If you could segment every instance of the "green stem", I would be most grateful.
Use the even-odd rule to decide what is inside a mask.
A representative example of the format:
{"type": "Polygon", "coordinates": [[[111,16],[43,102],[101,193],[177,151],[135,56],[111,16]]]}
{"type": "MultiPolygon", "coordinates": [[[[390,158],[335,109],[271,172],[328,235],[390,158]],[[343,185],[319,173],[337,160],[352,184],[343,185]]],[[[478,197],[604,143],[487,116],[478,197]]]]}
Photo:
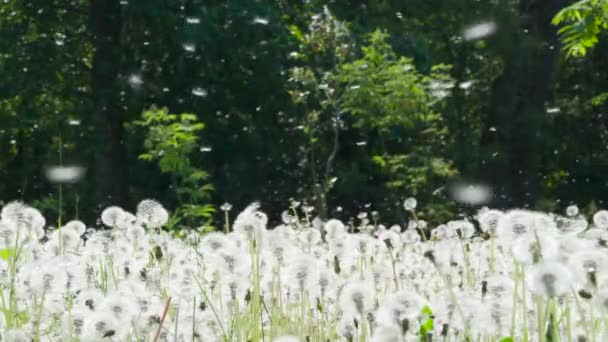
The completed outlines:
{"type": "Polygon", "coordinates": [[[229,212],[226,210],[224,211],[225,215],[225,225],[224,230],[225,234],[228,234],[230,231],[229,216],[229,212]]]}

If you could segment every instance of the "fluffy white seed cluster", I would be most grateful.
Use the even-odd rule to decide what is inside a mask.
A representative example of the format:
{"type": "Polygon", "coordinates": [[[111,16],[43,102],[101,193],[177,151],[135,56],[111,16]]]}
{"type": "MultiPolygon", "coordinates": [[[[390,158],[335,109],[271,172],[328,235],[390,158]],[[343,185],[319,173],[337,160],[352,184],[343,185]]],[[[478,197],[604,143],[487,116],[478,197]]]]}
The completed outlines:
{"type": "Polygon", "coordinates": [[[608,306],[608,211],[597,211],[590,225],[581,213],[563,216],[523,210],[502,211],[482,209],[475,218],[454,220],[430,230],[430,234],[418,234],[426,223],[416,221],[406,227],[375,225],[362,216],[360,223],[346,225],[338,220],[308,220],[310,213],[282,215],[285,223],[268,229],[268,219],[255,202],[237,216],[230,233],[190,234],[181,240],[160,229],[168,221],[168,213],[156,200],[141,201],[134,215],[119,207],[108,207],[100,217],[106,229],[88,229],[81,221],[72,221],[57,229],[45,229],[45,220],[37,210],[15,201],[2,208],[0,220],[0,279],[1,291],[0,340],[15,341],[150,341],[158,334],[158,341],[242,341],[258,339],[272,341],[417,341],[422,337],[443,340],[498,340],[505,338],[538,340],[539,332],[568,336],[575,340],[606,340],[608,306]]]}

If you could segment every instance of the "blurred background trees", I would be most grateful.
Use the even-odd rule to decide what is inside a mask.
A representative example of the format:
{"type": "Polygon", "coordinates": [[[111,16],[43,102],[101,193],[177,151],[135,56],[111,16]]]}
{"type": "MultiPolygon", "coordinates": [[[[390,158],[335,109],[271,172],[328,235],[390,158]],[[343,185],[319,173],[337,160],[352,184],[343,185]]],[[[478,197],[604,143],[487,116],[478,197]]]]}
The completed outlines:
{"type": "Polygon", "coordinates": [[[51,0],[40,2],[9,0],[0,5],[0,200],[22,199],[44,209],[47,215],[79,215],[96,218],[102,206],[114,203],[130,208],[141,198],[154,197],[179,214],[174,224],[204,224],[224,201],[238,208],[258,199],[274,218],[289,205],[291,198],[312,205],[318,215],[348,217],[363,211],[378,211],[386,221],[401,222],[407,214],[400,205],[403,197],[418,197],[422,216],[435,222],[473,207],[450,197],[449,185],[457,181],[483,183],[492,188],[492,198],[478,203],[501,207],[529,207],[557,210],[572,202],[584,206],[603,206],[608,188],[608,113],[607,4],[606,0],[560,1],[341,1],[337,2],[272,0],[246,1],[51,0]],[[87,173],[75,182],[59,186],[45,178],[45,169],[62,164],[83,166],[87,173]]]}

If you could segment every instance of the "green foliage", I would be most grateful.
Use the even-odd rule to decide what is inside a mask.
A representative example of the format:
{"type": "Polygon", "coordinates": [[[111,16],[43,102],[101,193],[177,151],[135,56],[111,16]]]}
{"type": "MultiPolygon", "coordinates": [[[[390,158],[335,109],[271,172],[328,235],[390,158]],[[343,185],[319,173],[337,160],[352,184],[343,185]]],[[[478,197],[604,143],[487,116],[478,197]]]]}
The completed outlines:
{"type": "MultiPolygon", "coordinates": [[[[443,183],[457,174],[452,162],[443,155],[442,143],[446,138],[448,132],[441,115],[433,109],[433,104],[447,96],[453,85],[449,73],[450,67],[443,65],[437,65],[431,68],[429,75],[419,72],[410,58],[398,56],[387,42],[388,34],[377,29],[367,39],[367,44],[362,49],[363,57],[343,65],[337,77],[344,86],[344,91],[340,99],[341,110],[352,115],[354,127],[371,132],[377,141],[371,148],[377,153],[371,156],[371,160],[386,177],[385,190],[396,195],[405,193],[430,198],[430,184],[443,183]]],[[[446,204],[435,200],[427,209],[446,204]]]]}
{"type": "Polygon", "coordinates": [[[3,249],[1,250],[0,251],[0,259],[1,259],[8,262],[10,258],[14,256],[15,254],[15,249],[3,249]]]}
{"type": "Polygon", "coordinates": [[[421,310],[420,316],[422,317],[419,332],[419,340],[423,342],[428,341],[428,334],[433,332],[434,326],[434,322],[432,317],[433,315],[432,311],[428,305],[421,310]]]}
{"type": "Polygon", "coordinates": [[[322,216],[327,216],[327,197],[335,182],[335,164],[340,148],[341,112],[339,96],[343,91],[343,86],[336,76],[342,64],[352,57],[352,36],[345,23],[336,18],[325,6],[323,12],[313,15],[308,32],[304,35],[297,26],[292,25],[289,30],[299,43],[299,50],[291,55],[303,65],[290,68],[289,78],[290,86],[289,93],[293,103],[303,111],[299,121],[303,135],[302,139],[305,147],[303,158],[306,162],[302,165],[305,169],[306,178],[310,180],[307,191],[315,202],[317,209],[322,216]]]}
{"type": "Polygon", "coordinates": [[[586,55],[587,50],[595,46],[598,42],[598,38],[601,32],[608,29],[608,0],[581,0],[559,11],[552,20],[553,25],[564,25],[557,31],[564,45],[563,48],[566,52],[568,56],[574,56],[578,57],[586,55]]]}
{"type": "Polygon", "coordinates": [[[114,13],[100,13],[91,5],[99,0],[70,2],[51,0],[42,2],[8,1],[0,6],[0,67],[0,194],[5,201],[17,198],[45,209],[45,214],[58,215],[56,186],[45,179],[43,169],[57,163],[57,145],[64,147],[65,163],[86,166],[87,176],[64,191],[62,211],[69,216],[81,207],[81,218],[91,220],[99,214],[101,180],[116,176],[106,186],[121,184],[115,180],[124,175],[129,196],[120,206],[148,195],[181,212],[171,220],[173,226],[187,225],[189,217],[207,217],[210,213],[197,204],[231,202],[237,209],[256,199],[262,202],[272,218],[281,213],[290,197],[305,200],[320,211],[342,206],[344,210],[327,214],[344,218],[357,214],[368,202],[388,220],[403,222],[405,213],[394,205],[401,197],[416,195],[425,219],[437,220],[454,208],[441,190],[453,176],[486,181],[496,190],[497,205],[560,209],[568,201],[582,206],[592,198],[601,198],[606,191],[606,110],[608,65],[605,61],[606,0],[581,0],[561,10],[554,18],[568,56],[591,55],[584,59],[553,62],[556,43],[547,17],[555,15],[552,1],[537,1],[531,6],[520,6],[518,1],[434,1],[386,2],[260,1],[234,0],[222,4],[155,2],[133,0],[117,5],[114,13]],[[115,127],[135,119],[154,102],[180,113],[193,113],[190,118],[179,115],[149,118],[147,127],[158,126],[160,130],[151,130],[147,147],[137,135],[126,135],[115,127]],[[110,54],[97,60],[96,19],[117,17],[120,26],[110,54]],[[495,34],[474,42],[462,40],[462,31],[481,20],[493,21],[498,28],[495,34]],[[204,139],[214,150],[205,154],[204,170],[200,170],[202,154],[196,152],[203,131],[196,126],[200,118],[205,122],[204,139]],[[115,71],[101,84],[92,77],[92,68],[103,64],[115,71]],[[115,168],[98,167],[99,158],[116,158],[115,168]],[[508,201],[513,190],[524,194],[525,201],[508,201]],[[138,155],[159,165],[158,170],[138,161],[138,155]],[[218,194],[211,200],[208,189],[198,190],[212,183],[218,194]],[[531,148],[512,152],[523,138],[531,148]],[[129,76],[139,76],[141,84],[129,84],[129,76]],[[195,88],[206,89],[205,96],[192,95],[195,88]],[[99,108],[108,109],[99,123],[99,108]],[[184,17],[200,19],[198,24],[189,23],[184,17]],[[96,105],[99,98],[111,99],[103,105],[96,105]],[[528,144],[528,136],[542,137],[528,144]],[[519,174],[527,176],[525,188],[519,174]],[[550,114],[546,108],[562,109],[550,114]]]}
{"type": "Polygon", "coordinates": [[[171,182],[180,206],[175,211],[168,225],[169,227],[178,228],[185,224],[191,227],[202,220],[205,225],[209,225],[212,215],[216,211],[209,202],[213,187],[207,183],[208,173],[193,164],[192,154],[200,148],[199,139],[197,133],[204,129],[204,124],[198,120],[196,116],[188,113],[178,114],[170,114],[166,108],[157,108],[153,106],[148,110],[144,111],[141,120],[133,121],[134,126],[143,128],[145,132],[145,139],[143,144],[146,152],[139,155],[139,159],[157,163],[162,173],[167,174],[171,177],[171,182]]]}
{"type": "Polygon", "coordinates": [[[355,116],[355,127],[366,127],[379,130],[387,134],[393,126],[401,126],[411,129],[432,129],[432,124],[441,120],[440,115],[434,112],[429,105],[437,98],[432,93],[433,88],[438,88],[445,85],[449,88],[449,77],[446,72],[448,67],[440,65],[435,67],[432,74],[427,76],[419,73],[410,58],[398,57],[387,42],[388,33],[377,30],[367,39],[367,45],[362,48],[363,54],[362,58],[342,66],[338,78],[346,87],[341,99],[341,107],[355,116]]]}

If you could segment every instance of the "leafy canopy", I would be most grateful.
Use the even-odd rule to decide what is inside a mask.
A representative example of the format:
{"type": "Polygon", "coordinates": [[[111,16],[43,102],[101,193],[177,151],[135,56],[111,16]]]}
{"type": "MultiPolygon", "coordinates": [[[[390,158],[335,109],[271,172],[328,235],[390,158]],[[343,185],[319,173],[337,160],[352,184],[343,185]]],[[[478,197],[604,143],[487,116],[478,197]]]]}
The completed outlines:
{"type": "Polygon", "coordinates": [[[608,29],[608,0],[582,0],[564,8],[557,13],[551,22],[555,25],[564,25],[558,31],[559,36],[564,44],[563,48],[566,52],[568,56],[576,56],[581,57],[586,55],[588,49],[592,48],[598,41],[598,37],[602,31],[608,29]]]}

